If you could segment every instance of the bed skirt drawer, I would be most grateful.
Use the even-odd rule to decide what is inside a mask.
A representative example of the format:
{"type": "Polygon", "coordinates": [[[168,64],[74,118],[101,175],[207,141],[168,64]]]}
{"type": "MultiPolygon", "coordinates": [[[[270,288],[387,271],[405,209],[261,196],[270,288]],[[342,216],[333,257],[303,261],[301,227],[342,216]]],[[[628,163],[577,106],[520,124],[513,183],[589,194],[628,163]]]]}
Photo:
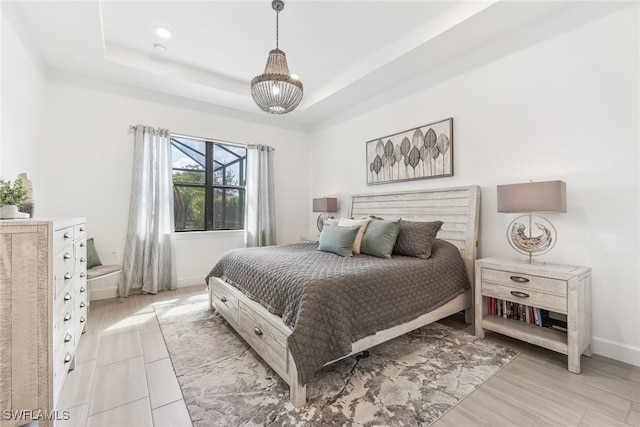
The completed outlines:
{"type": "Polygon", "coordinates": [[[281,377],[285,377],[286,369],[286,337],[283,333],[267,322],[257,313],[250,307],[242,302],[239,302],[239,309],[238,318],[239,326],[238,331],[241,335],[281,377]]]}
{"type": "Polygon", "coordinates": [[[212,288],[212,302],[216,310],[230,323],[235,327],[238,323],[238,301],[236,297],[219,283],[214,279],[210,285],[212,288]]]}

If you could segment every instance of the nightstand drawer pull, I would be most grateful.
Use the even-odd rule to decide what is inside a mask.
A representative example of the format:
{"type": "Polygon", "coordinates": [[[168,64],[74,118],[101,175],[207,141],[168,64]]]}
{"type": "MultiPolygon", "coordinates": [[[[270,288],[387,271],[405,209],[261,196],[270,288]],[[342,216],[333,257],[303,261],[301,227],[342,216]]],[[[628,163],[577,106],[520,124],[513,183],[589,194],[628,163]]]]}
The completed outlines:
{"type": "Polygon", "coordinates": [[[514,296],[516,297],[523,298],[528,298],[530,295],[523,292],[515,291],[511,291],[510,293],[514,296]]]}
{"type": "Polygon", "coordinates": [[[526,277],[516,276],[511,276],[510,279],[516,282],[523,283],[525,283],[529,282],[529,279],[525,278],[526,277]]]}
{"type": "Polygon", "coordinates": [[[63,258],[64,260],[68,260],[71,259],[71,255],[68,253],[64,253],[63,258]]]}
{"type": "Polygon", "coordinates": [[[256,327],[254,329],[254,333],[257,335],[262,335],[263,333],[263,332],[260,328],[256,327]]]}
{"type": "Polygon", "coordinates": [[[69,363],[72,359],[72,355],[68,352],[67,352],[64,358],[64,363],[69,363]]]}
{"type": "Polygon", "coordinates": [[[68,332],[65,336],[64,340],[65,344],[66,342],[70,342],[72,338],[72,335],[69,333],[68,332]]]}
{"type": "Polygon", "coordinates": [[[220,298],[223,303],[226,303],[227,302],[227,298],[223,296],[223,297],[220,298]]]}
{"type": "Polygon", "coordinates": [[[71,320],[72,317],[70,313],[66,312],[63,318],[64,321],[68,321],[71,320]]]}

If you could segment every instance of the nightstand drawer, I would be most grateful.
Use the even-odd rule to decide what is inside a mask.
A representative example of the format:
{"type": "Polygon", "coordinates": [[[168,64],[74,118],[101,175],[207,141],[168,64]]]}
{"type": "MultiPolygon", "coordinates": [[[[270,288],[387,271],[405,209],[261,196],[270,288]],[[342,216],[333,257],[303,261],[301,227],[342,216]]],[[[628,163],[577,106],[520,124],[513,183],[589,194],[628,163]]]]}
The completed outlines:
{"type": "Polygon", "coordinates": [[[482,270],[482,282],[489,282],[498,285],[504,285],[508,287],[512,287],[525,288],[534,292],[552,293],[557,295],[566,296],[567,292],[567,281],[550,278],[512,272],[506,271],[501,271],[486,268],[482,270]]]}
{"type": "Polygon", "coordinates": [[[526,289],[519,287],[514,287],[484,282],[482,282],[482,296],[491,296],[499,299],[506,300],[535,307],[542,308],[565,314],[567,311],[567,302],[566,297],[541,292],[531,289],[526,289]]]}

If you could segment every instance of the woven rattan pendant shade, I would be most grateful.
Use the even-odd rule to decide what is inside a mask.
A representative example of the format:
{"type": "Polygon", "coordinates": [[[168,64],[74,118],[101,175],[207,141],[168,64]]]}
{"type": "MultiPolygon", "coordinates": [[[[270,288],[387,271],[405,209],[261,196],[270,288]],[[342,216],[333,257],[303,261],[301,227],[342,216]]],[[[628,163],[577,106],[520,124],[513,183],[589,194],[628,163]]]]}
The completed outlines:
{"type": "Polygon", "coordinates": [[[299,104],[303,95],[303,86],[300,81],[291,77],[289,71],[285,53],[277,48],[270,51],[266,66],[263,74],[254,78],[251,83],[251,91],[253,99],[256,103],[263,111],[274,114],[284,114],[294,110],[299,104]]]}
{"type": "Polygon", "coordinates": [[[291,112],[298,106],[302,99],[303,93],[303,85],[299,80],[291,77],[286,58],[285,52],[278,48],[278,17],[279,13],[284,7],[284,3],[280,0],[274,0],[271,7],[277,12],[276,29],[276,48],[270,51],[263,74],[253,78],[251,82],[251,93],[254,100],[260,109],[268,113],[275,114],[283,114],[291,112]]]}

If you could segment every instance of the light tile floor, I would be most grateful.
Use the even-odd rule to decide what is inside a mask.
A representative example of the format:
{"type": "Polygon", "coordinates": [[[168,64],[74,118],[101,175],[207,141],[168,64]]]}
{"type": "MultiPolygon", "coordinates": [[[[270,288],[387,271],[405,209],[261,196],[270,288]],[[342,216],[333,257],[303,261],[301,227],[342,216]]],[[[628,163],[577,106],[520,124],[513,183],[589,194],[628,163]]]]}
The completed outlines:
{"type": "MultiPolygon", "coordinates": [[[[137,295],[129,298],[93,301],[90,306],[87,334],[83,335],[78,350],[75,369],[68,374],[57,408],[70,410],[70,419],[56,426],[191,426],[191,421],[168,354],[153,308],[160,305],[207,300],[204,286],[195,286],[155,295],[137,295]]],[[[550,425],[570,426],[640,426],[640,368],[596,355],[591,358],[582,357],[582,370],[579,376],[566,370],[566,356],[493,333],[488,332],[486,338],[521,351],[519,356],[435,423],[433,427],[460,426],[544,426],[550,425]]],[[[453,316],[440,322],[472,334],[474,328],[464,323],[463,316],[453,316]]]]}
{"type": "Polygon", "coordinates": [[[55,424],[62,427],[71,426],[191,426],[191,421],[164,341],[153,308],[160,305],[173,304],[205,298],[204,286],[195,286],[155,295],[138,295],[124,299],[94,300],[90,305],[87,331],[82,337],[77,351],[75,369],[68,374],[57,406],[62,410],[69,410],[69,420],[55,424]]]}

